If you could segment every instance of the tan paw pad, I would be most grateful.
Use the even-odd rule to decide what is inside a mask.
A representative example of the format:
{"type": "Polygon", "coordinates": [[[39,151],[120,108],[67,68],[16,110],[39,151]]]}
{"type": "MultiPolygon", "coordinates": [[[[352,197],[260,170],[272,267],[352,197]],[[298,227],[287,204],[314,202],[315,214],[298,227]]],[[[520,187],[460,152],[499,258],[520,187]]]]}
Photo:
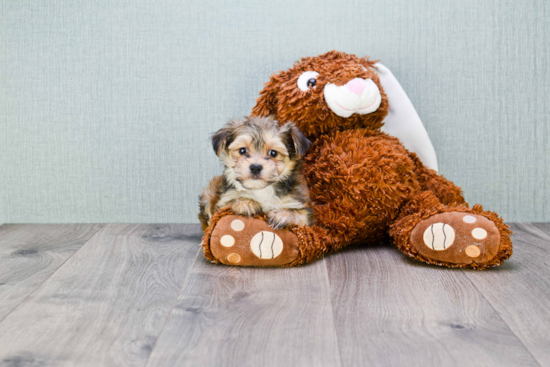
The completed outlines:
{"type": "Polygon", "coordinates": [[[465,250],[466,255],[472,258],[475,258],[479,256],[481,252],[479,248],[477,246],[473,245],[469,245],[465,250]]]}
{"type": "Polygon", "coordinates": [[[231,263],[235,264],[239,263],[241,259],[240,255],[239,255],[235,253],[231,253],[227,256],[227,260],[231,263]]]}

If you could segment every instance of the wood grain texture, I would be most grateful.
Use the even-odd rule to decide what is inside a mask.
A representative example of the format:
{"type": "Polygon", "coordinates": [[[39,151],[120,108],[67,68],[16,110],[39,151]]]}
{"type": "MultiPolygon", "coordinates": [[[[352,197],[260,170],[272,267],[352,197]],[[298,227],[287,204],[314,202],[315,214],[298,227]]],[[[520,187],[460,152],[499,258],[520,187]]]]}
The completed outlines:
{"type": "Polygon", "coordinates": [[[542,366],[550,366],[550,224],[519,224],[511,226],[513,230],[514,254],[510,261],[493,271],[480,273],[467,271],[467,276],[480,291],[492,306],[542,366]]]}
{"type": "Polygon", "coordinates": [[[538,365],[531,355],[469,280],[463,272],[424,265],[404,257],[398,250],[389,246],[369,248],[351,248],[327,258],[335,322],[343,366],[370,365],[399,366],[497,366],[510,365],[533,366],[538,365]]]}
{"type": "Polygon", "coordinates": [[[7,225],[0,225],[0,322],[32,292],[49,277],[71,256],[103,226],[97,224],[29,225],[15,224],[7,225]]]}
{"type": "Polygon", "coordinates": [[[146,361],[182,287],[191,265],[199,251],[200,234],[198,225],[107,225],[75,254],[51,277],[0,323],[0,365],[111,366],[143,366],[146,361]]]}
{"type": "Polygon", "coordinates": [[[412,366],[544,366],[550,364],[550,224],[523,224],[513,226],[515,254],[504,266],[484,271],[465,271],[428,266],[406,258],[393,247],[350,248],[304,267],[285,269],[270,268],[262,269],[240,268],[211,264],[205,261],[199,247],[201,235],[199,225],[136,225],[132,224],[76,225],[0,225],[0,310],[9,310],[0,324],[0,366],[272,366],[353,366],[357,365],[412,366]]]}
{"type": "Polygon", "coordinates": [[[339,366],[340,362],[337,342],[333,323],[327,274],[324,260],[298,268],[241,268],[210,264],[202,259],[195,263],[185,287],[150,358],[147,366],[339,366]]]}

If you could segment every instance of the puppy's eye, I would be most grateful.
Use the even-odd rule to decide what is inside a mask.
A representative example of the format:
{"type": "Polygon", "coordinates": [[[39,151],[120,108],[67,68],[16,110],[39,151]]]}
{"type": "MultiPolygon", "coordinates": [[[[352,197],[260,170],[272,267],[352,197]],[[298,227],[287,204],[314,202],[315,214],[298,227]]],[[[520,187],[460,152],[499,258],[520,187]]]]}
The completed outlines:
{"type": "Polygon", "coordinates": [[[270,150],[268,153],[270,157],[275,158],[278,156],[278,152],[274,150],[270,150]]]}
{"type": "Polygon", "coordinates": [[[243,155],[247,153],[247,149],[245,148],[240,148],[239,151],[240,154],[243,155]]]}
{"type": "Polygon", "coordinates": [[[298,80],[297,84],[299,89],[305,92],[312,88],[314,89],[316,84],[316,80],[319,73],[318,73],[314,71],[305,71],[307,72],[302,73],[298,79],[298,80]]]}

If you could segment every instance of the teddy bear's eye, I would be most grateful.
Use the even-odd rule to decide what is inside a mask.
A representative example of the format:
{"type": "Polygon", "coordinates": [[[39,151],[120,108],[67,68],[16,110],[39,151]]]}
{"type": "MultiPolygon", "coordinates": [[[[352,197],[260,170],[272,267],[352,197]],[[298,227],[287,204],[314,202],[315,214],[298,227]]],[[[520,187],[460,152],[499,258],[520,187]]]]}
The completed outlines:
{"type": "Polygon", "coordinates": [[[298,80],[297,84],[299,89],[305,92],[309,90],[312,88],[314,89],[316,84],[316,80],[319,73],[318,73],[314,71],[307,71],[303,73],[302,73],[298,79],[298,80]]]}

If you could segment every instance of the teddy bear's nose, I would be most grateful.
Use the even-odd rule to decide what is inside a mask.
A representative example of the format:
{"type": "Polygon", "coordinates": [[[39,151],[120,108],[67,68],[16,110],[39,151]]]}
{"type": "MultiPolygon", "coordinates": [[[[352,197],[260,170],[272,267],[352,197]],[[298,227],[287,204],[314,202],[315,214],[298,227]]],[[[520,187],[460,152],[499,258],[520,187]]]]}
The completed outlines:
{"type": "Polygon", "coordinates": [[[362,95],[361,94],[364,90],[365,89],[367,84],[365,80],[361,78],[355,78],[347,83],[346,85],[348,89],[358,95],[362,95]]]}

